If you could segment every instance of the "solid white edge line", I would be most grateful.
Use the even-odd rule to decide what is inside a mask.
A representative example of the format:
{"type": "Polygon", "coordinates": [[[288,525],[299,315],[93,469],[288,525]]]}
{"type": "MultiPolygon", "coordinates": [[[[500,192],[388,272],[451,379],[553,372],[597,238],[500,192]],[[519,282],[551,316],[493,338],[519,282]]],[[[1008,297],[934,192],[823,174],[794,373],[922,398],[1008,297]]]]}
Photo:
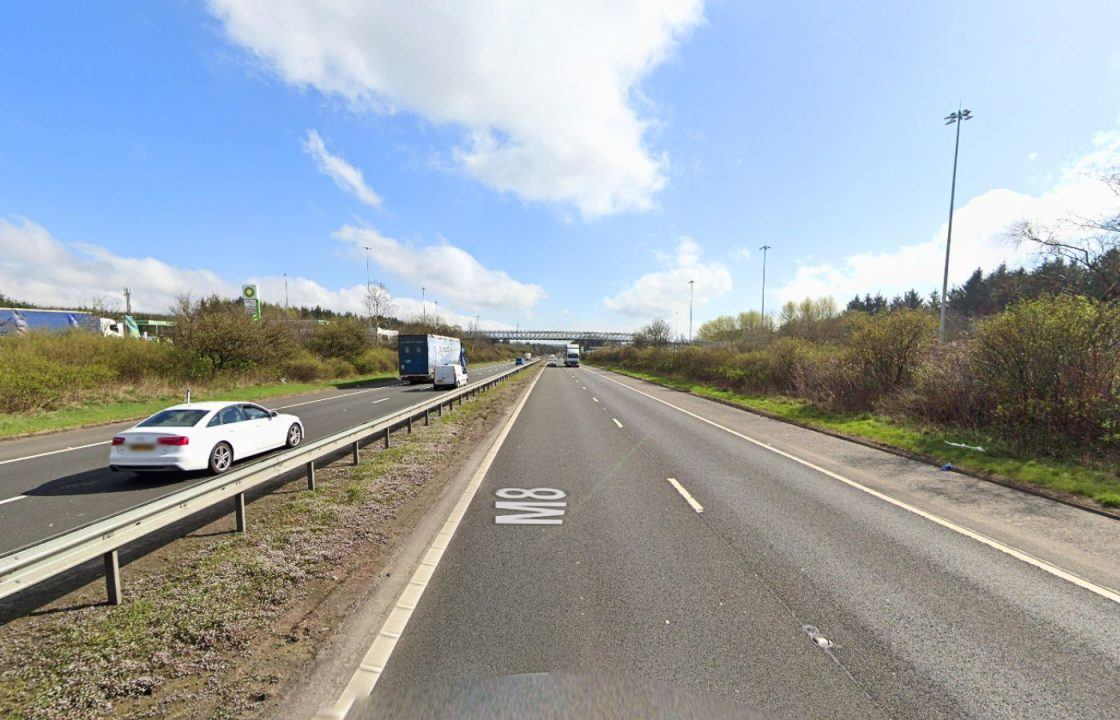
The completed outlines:
{"type": "Polygon", "coordinates": [[[2,465],[39,458],[71,451],[89,448],[107,444],[110,444],[111,440],[107,440],[78,446],[74,446],[11,459],[0,461],[0,465],[2,465]]]}
{"type": "Polygon", "coordinates": [[[356,700],[371,694],[412,614],[452,539],[463,517],[540,377],[538,373],[483,459],[439,533],[434,538],[407,586],[401,593],[396,603],[339,699],[332,707],[322,709],[314,716],[318,720],[337,720],[345,717],[356,700]]]}
{"type": "MultiPolygon", "coordinates": [[[[85,449],[111,443],[111,441],[100,441],[84,445],[68,447],[36,454],[0,461],[0,465],[2,465],[39,458],[71,451],[85,449]]],[[[350,393],[283,406],[277,406],[273,409],[288,409],[330,400],[340,399],[367,392],[403,386],[398,384],[364,389],[350,393]]],[[[373,401],[374,404],[390,398],[385,398],[373,401]]]]}
{"type": "Polygon", "coordinates": [[[26,495],[20,495],[5,499],[0,500],[0,505],[2,505],[26,498],[26,495]]]}
{"type": "Polygon", "coordinates": [[[617,425],[618,428],[623,428],[623,424],[616,418],[612,418],[613,422],[617,425]]]}
{"type": "MultiPolygon", "coordinates": [[[[108,444],[112,441],[107,440],[78,446],[73,446],[31,455],[0,461],[0,465],[2,465],[44,457],[67,452],[95,447],[102,445],[108,444]]],[[[274,409],[287,409],[320,402],[328,400],[340,399],[354,395],[384,388],[369,388],[342,395],[335,396],[284,406],[278,406],[274,409]]],[[[387,387],[396,387],[394,386],[384,386],[387,387]]]]}
{"type": "Polygon", "coordinates": [[[388,385],[374,388],[368,388],[344,394],[308,401],[282,406],[278,406],[274,409],[288,409],[321,402],[340,399],[355,395],[392,387],[397,387],[400,385],[388,385]]]}
{"type": "Polygon", "coordinates": [[[689,504],[696,513],[703,513],[703,507],[675,478],[669,477],[667,480],[689,504]]]}
{"type": "Polygon", "coordinates": [[[828,476],[845,484],[974,540],[1120,605],[1120,592],[1085,579],[1073,573],[977,532],[857,482],[715,422],[657,397],[598,373],[592,373],[608,381],[651,399],[767,450],[828,476]]]}

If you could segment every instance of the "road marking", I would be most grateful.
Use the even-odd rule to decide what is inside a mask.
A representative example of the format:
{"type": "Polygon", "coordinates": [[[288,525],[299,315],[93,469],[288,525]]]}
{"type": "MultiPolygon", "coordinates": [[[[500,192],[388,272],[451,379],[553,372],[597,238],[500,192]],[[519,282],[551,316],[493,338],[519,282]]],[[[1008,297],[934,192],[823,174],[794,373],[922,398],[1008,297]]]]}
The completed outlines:
{"type": "MultiPolygon", "coordinates": [[[[78,446],[72,446],[56,450],[0,461],[0,465],[8,464],[78,450],[108,444],[112,441],[102,441],[78,446]]],[[[369,388],[341,395],[334,396],[283,406],[277,406],[273,409],[288,409],[330,400],[340,399],[363,393],[402,386],[403,382],[395,385],[390,385],[374,388],[369,388]]],[[[390,398],[384,398],[372,402],[376,403],[381,402],[390,398]]]]}
{"type": "Polygon", "coordinates": [[[703,512],[703,506],[698,503],[695,499],[675,478],[670,477],[667,480],[698,514],[703,512]]]}
{"type": "Polygon", "coordinates": [[[12,502],[26,498],[27,496],[23,495],[19,495],[6,499],[0,500],[0,505],[12,502]]]}
{"type": "Polygon", "coordinates": [[[582,386],[581,384],[582,389],[586,390],[589,389],[585,386],[582,386]]]}
{"type": "Polygon", "coordinates": [[[326,401],[340,399],[359,394],[387,388],[391,387],[395,387],[395,385],[382,386],[384,387],[369,388],[345,394],[334,396],[283,406],[279,406],[274,409],[288,409],[321,402],[326,401]]]}
{"type": "Polygon", "coordinates": [[[21,457],[17,458],[0,461],[1,465],[53,455],[76,450],[85,449],[102,445],[108,444],[112,441],[101,441],[97,442],[78,446],[73,446],[61,449],[21,457]]]}
{"type": "Polygon", "coordinates": [[[554,488],[501,488],[494,493],[500,500],[494,503],[495,510],[511,510],[515,513],[495,516],[495,524],[536,524],[561,525],[567,504],[565,491],[554,488]]]}
{"type": "Polygon", "coordinates": [[[823,474],[870,495],[999,551],[1034,567],[1089,591],[1120,605],[1120,592],[1085,579],[1071,572],[1001,542],[857,482],[822,467],[722,425],[643,391],[600,374],[593,373],[608,381],[644,396],[744,440],[823,474]]]}
{"type": "Polygon", "coordinates": [[[381,402],[387,401],[389,398],[382,398],[371,402],[373,403],[370,404],[377,404],[381,402]]]}
{"type": "Polygon", "coordinates": [[[427,586],[476,493],[542,374],[538,372],[474,474],[441,530],[433,540],[410,580],[339,699],[332,707],[322,709],[314,716],[318,720],[338,720],[345,717],[356,700],[370,695],[390,658],[399,638],[404,631],[427,586]]]}
{"type": "Polygon", "coordinates": [[[613,421],[620,429],[623,428],[623,424],[616,418],[612,418],[613,421]]]}
{"type": "Polygon", "coordinates": [[[599,403],[600,402],[597,397],[594,397],[593,395],[592,400],[597,403],[599,403]]]}

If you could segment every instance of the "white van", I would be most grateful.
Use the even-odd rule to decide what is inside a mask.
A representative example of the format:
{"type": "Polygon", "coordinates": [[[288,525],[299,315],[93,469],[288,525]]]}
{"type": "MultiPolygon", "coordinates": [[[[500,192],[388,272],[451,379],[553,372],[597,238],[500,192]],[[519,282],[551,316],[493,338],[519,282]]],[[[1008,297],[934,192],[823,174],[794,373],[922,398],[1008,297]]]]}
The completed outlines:
{"type": "Polygon", "coordinates": [[[449,388],[457,388],[467,384],[467,376],[461,365],[457,364],[449,365],[436,366],[434,374],[434,386],[436,389],[449,388]]]}

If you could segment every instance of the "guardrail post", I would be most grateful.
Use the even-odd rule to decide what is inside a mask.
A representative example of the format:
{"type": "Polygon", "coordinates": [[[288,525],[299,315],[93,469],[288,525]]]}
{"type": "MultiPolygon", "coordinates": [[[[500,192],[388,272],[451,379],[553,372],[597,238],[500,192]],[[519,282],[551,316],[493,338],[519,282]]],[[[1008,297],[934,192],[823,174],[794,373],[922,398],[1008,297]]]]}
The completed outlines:
{"type": "Polygon", "coordinates": [[[240,533],[245,533],[247,529],[245,499],[245,495],[243,491],[234,496],[235,517],[236,531],[240,533]]]}
{"type": "Polygon", "coordinates": [[[391,445],[390,436],[390,428],[386,427],[384,434],[384,448],[389,449],[391,445]]]}
{"type": "Polygon", "coordinates": [[[443,404],[441,401],[438,405],[438,416],[441,417],[443,416],[443,404]]]}
{"type": "Polygon", "coordinates": [[[407,430],[408,434],[412,434],[413,430],[413,420],[411,416],[407,418],[407,430]]]}
{"type": "Polygon", "coordinates": [[[307,489],[312,491],[316,489],[315,464],[314,460],[307,462],[306,468],[307,484],[307,489]]]}
{"type": "Polygon", "coordinates": [[[352,464],[356,466],[359,464],[359,441],[354,441],[352,445],[352,464]]]}
{"type": "Polygon", "coordinates": [[[103,555],[106,582],[107,598],[109,604],[114,605],[119,605],[123,603],[122,595],[119,564],[118,550],[114,550],[108,552],[103,555]]]}
{"type": "Polygon", "coordinates": [[[429,410],[425,408],[424,413],[424,422],[425,426],[429,426],[430,425],[429,410]]]}

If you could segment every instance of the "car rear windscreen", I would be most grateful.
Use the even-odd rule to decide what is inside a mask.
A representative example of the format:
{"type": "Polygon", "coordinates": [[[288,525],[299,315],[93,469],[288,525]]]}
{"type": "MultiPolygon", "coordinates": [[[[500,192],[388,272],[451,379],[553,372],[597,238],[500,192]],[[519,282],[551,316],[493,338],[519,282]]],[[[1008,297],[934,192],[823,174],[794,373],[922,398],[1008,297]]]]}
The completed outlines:
{"type": "Polygon", "coordinates": [[[207,414],[207,410],[193,409],[174,409],[162,411],[138,424],[139,427],[190,427],[195,425],[207,414]]]}

